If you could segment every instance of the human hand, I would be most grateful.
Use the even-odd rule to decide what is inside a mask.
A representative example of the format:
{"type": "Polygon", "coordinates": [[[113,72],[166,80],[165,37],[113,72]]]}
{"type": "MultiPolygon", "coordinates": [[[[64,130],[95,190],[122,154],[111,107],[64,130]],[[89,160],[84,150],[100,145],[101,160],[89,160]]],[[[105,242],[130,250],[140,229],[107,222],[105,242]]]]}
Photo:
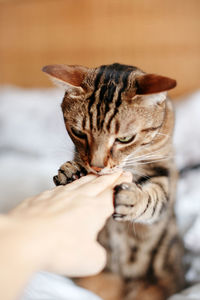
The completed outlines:
{"type": "Polygon", "coordinates": [[[17,237],[22,239],[26,243],[25,252],[28,252],[33,261],[37,261],[36,268],[41,269],[71,276],[84,276],[94,274],[98,272],[104,267],[106,259],[105,250],[97,243],[96,238],[99,231],[103,226],[106,220],[113,212],[112,197],[113,194],[112,189],[114,186],[123,182],[131,182],[131,174],[114,173],[114,174],[97,177],[94,175],[88,175],[66,186],[60,186],[40,194],[40,195],[26,199],[20,205],[10,212],[10,217],[15,224],[14,228],[18,230],[17,237]],[[27,243],[27,236],[31,237],[27,243]]]}

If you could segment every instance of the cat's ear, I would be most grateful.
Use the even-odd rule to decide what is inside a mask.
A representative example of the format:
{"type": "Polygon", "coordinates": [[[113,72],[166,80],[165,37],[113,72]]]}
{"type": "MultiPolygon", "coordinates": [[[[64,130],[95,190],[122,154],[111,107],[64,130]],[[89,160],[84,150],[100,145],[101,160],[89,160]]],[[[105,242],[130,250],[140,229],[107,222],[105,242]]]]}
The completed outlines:
{"type": "Polygon", "coordinates": [[[136,94],[140,95],[144,95],[158,93],[170,90],[176,86],[176,80],[166,77],[154,74],[148,74],[137,77],[135,80],[136,90],[136,94]]]}
{"type": "Polygon", "coordinates": [[[166,92],[176,86],[176,80],[166,77],[154,74],[146,74],[136,78],[135,81],[136,95],[141,95],[142,97],[143,103],[148,105],[152,105],[156,104],[161,103],[166,99],[166,92]]]}
{"type": "Polygon", "coordinates": [[[83,82],[86,75],[88,71],[88,68],[82,66],[74,65],[70,65],[56,64],[54,65],[49,65],[42,68],[42,71],[48,74],[55,84],[62,87],[73,97],[79,96],[85,93],[84,87],[83,86],[83,82]]]}

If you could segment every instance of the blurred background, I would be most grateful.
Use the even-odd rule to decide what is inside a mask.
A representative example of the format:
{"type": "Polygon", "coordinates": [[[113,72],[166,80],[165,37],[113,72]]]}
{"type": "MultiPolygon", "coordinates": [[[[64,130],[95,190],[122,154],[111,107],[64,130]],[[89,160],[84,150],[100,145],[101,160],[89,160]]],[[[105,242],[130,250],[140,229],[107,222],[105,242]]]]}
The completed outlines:
{"type": "MultiPolygon", "coordinates": [[[[170,92],[173,100],[183,100],[174,102],[176,110],[176,124],[174,138],[176,154],[176,163],[179,170],[186,168],[187,172],[181,172],[177,193],[176,211],[181,232],[184,242],[189,254],[186,260],[191,265],[186,276],[191,283],[200,281],[200,168],[187,169],[188,166],[200,166],[200,133],[199,129],[200,111],[200,0],[64,0],[0,0],[0,213],[6,212],[16,205],[25,198],[54,187],[52,179],[61,164],[73,158],[73,146],[66,132],[60,107],[64,91],[54,87],[41,70],[44,65],[53,64],[78,64],[92,67],[116,62],[138,66],[146,72],[168,76],[177,80],[179,86],[170,92]]],[[[200,299],[200,289],[196,299],[200,299]]]]}
{"type": "Polygon", "coordinates": [[[172,96],[179,96],[199,88],[200,82],[200,0],[194,0],[103,0],[99,1],[95,0],[0,0],[0,84],[11,84],[29,88],[50,86],[49,80],[40,72],[43,65],[56,63],[81,64],[92,67],[114,62],[119,62],[138,66],[148,72],[159,73],[177,79],[178,87],[172,92],[172,96]]]}

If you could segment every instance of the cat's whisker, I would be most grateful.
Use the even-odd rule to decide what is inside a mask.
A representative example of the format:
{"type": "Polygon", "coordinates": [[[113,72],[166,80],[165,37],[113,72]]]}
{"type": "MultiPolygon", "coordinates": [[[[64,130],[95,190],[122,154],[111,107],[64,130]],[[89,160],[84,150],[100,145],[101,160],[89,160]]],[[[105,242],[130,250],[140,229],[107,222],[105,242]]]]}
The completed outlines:
{"type": "MultiPolygon", "coordinates": [[[[134,166],[143,165],[155,163],[159,162],[166,161],[169,159],[167,158],[162,158],[164,159],[153,160],[149,161],[141,162],[136,163],[134,166]]],[[[126,165],[126,167],[130,167],[134,165],[126,165]]]]}
{"type": "Polygon", "coordinates": [[[171,135],[166,134],[162,133],[158,133],[160,132],[156,133],[156,135],[160,135],[168,137],[171,137],[171,135]]]}
{"type": "Polygon", "coordinates": [[[135,166],[133,165],[128,166],[124,165],[123,168],[124,170],[129,171],[133,174],[135,175],[144,177],[149,178],[148,174],[147,176],[145,171],[142,167],[138,167],[136,164],[135,166]]]}
{"type": "Polygon", "coordinates": [[[140,160],[136,162],[132,163],[128,163],[124,166],[135,166],[143,164],[145,165],[146,164],[155,163],[153,162],[158,162],[171,159],[172,158],[174,157],[170,156],[167,156],[165,157],[160,158],[149,160],[140,160]]]}
{"type": "Polygon", "coordinates": [[[133,153],[126,158],[126,160],[135,159],[146,156],[155,155],[163,155],[161,151],[162,150],[157,150],[155,151],[143,154],[138,156],[134,156],[134,153],[133,153]]]}
{"type": "Polygon", "coordinates": [[[127,161],[126,164],[134,164],[141,161],[148,161],[153,159],[157,160],[155,159],[161,159],[166,156],[152,156],[150,157],[143,157],[140,159],[135,160],[131,161],[127,161]]]}
{"type": "Polygon", "coordinates": [[[133,156],[134,153],[132,153],[131,156],[129,156],[124,160],[128,161],[132,161],[130,160],[135,161],[137,159],[144,157],[155,155],[158,155],[155,153],[159,153],[161,151],[159,150],[149,153],[138,156],[133,156]],[[132,156],[134,157],[131,157],[132,156]]]}
{"type": "Polygon", "coordinates": [[[139,159],[130,161],[126,161],[125,163],[126,165],[130,165],[143,161],[150,161],[148,160],[152,161],[152,159],[157,160],[168,158],[174,157],[172,156],[166,155],[165,157],[164,155],[160,156],[153,155],[151,156],[142,157],[139,159]]]}
{"type": "Polygon", "coordinates": [[[143,165],[150,164],[156,162],[161,162],[169,159],[171,158],[162,158],[164,159],[150,161],[146,162],[143,162],[137,164],[139,165],[143,165]]]}
{"type": "Polygon", "coordinates": [[[146,149],[148,149],[149,145],[144,145],[142,146],[141,146],[133,152],[128,155],[128,157],[131,156],[133,156],[140,151],[146,149]]]}
{"type": "Polygon", "coordinates": [[[151,159],[149,160],[156,158],[154,159],[158,158],[159,159],[164,157],[168,157],[170,155],[159,155],[161,156],[155,155],[151,155],[153,156],[146,156],[133,160],[127,161],[127,163],[132,163],[144,160],[148,160],[151,159]]]}
{"type": "Polygon", "coordinates": [[[133,156],[133,158],[137,158],[143,156],[150,155],[158,153],[162,152],[161,151],[159,148],[158,150],[148,153],[137,156],[135,156],[135,152],[130,154],[127,158],[128,159],[133,156]]]}

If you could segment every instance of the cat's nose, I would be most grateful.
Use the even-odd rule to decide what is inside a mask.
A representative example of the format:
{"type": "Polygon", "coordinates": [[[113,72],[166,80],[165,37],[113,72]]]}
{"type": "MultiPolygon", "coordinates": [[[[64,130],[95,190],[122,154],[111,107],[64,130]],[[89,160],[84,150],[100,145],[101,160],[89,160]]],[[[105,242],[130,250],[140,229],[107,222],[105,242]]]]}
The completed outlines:
{"type": "Polygon", "coordinates": [[[91,164],[91,168],[97,172],[101,171],[103,168],[103,167],[92,166],[91,164]]]}

